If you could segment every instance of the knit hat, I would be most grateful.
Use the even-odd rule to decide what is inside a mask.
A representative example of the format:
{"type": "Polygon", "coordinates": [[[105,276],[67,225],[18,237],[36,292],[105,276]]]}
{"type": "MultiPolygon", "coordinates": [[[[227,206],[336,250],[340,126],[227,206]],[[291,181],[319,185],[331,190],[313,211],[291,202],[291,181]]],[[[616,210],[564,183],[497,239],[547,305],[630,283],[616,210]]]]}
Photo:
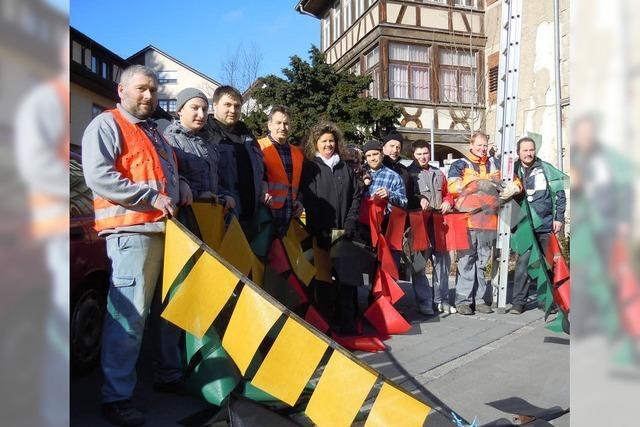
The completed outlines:
{"type": "Polygon", "coordinates": [[[383,145],[387,143],[388,141],[395,140],[400,142],[401,149],[402,149],[403,143],[403,138],[401,134],[395,131],[393,131],[389,133],[383,138],[383,145]]]}
{"type": "Polygon", "coordinates": [[[176,101],[176,112],[181,110],[184,105],[190,100],[194,98],[200,98],[204,100],[208,104],[208,100],[205,94],[201,91],[195,88],[186,88],[178,93],[176,101]]]}
{"type": "Polygon", "coordinates": [[[364,144],[363,149],[363,153],[367,154],[366,153],[371,150],[375,150],[382,151],[382,145],[380,141],[374,140],[369,140],[364,144]]]}

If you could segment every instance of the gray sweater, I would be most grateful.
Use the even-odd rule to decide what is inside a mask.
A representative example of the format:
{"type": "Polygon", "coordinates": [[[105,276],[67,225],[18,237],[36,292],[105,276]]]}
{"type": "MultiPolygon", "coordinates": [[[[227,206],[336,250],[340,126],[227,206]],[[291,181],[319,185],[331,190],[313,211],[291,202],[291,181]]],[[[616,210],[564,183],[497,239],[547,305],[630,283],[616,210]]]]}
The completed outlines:
{"type": "MultiPolygon", "coordinates": [[[[82,160],[86,182],[95,194],[127,208],[134,209],[138,208],[151,209],[158,192],[144,183],[136,183],[123,176],[115,167],[116,160],[122,152],[123,147],[121,134],[117,126],[115,119],[111,113],[105,112],[93,119],[84,132],[82,143],[82,160]]],[[[118,104],[117,108],[129,122],[141,126],[156,148],[163,148],[169,155],[166,160],[159,156],[164,174],[167,180],[166,192],[176,206],[179,201],[179,179],[177,167],[172,155],[172,149],[159,132],[155,131],[155,122],[151,120],[142,120],[135,117],[118,104]]],[[[104,230],[99,234],[164,232],[165,226],[163,219],[156,222],[104,230]]]]}

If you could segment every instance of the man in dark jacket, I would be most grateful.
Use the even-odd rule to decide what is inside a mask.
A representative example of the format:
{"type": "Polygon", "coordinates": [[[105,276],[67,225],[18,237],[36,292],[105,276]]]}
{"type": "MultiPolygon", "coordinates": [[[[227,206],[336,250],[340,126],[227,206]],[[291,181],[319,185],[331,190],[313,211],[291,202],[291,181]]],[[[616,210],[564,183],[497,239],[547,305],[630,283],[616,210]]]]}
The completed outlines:
{"type": "Polygon", "coordinates": [[[235,202],[233,212],[239,219],[242,225],[246,224],[254,217],[260,204],[264,198],[263,178],[264,174],[264,166],[262,152],[257,142],[245,124],[239,120],[241,112],[242,96],[238,90],[230,86],[219,86],[213,94],[213,102],[214,114],[209,116],[205,128],[211,142],[217,145],[219,156],[219,164],[218,173],[220,186],[228,191],[235,202]]]}
{"type": "MultiPolygon", "coordinates": [[[[549,185],[549,178],[544,168],[552,167],[536,157],[536,148],[534,140],[528,137],[523,137],[517,143],[517,150],[519,158],[515,165],[515,169],[521,180],[524,188],[523,196],[531,211],[532,216],[536,215],[540,219],[539,224],[534,228],[536,238],[544,251],[551,233],[557,233],[561,231],[564,220],[566,205],[566,198],[564,190],[557,191],[554,196],[549,185]]],[[[511,313],[520,314],[524,311],[527,295],[529,290],[530,280],[527,272],[530,253],[529,251],[519,257],[516,264],[511,313]]]]}
{"type": "Polygon", "coordinates": [[[403,137],[399,133],[393,132],[386,135],[383,139],[383,155],[384,153],[383,165],[389,168],[400,175],[405,186],[405,194],[409,195],[413,194],[413,180],[406,166],[401,163],[401,155],[403,147],[403,137]]]}

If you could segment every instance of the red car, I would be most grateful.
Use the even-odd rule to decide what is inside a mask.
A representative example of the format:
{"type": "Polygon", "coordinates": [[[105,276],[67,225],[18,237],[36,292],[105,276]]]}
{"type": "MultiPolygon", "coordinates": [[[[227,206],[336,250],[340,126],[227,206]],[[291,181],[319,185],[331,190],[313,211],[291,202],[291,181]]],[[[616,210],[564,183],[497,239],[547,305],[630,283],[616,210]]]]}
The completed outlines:
{"type": "Polygon", "coordinates": [[[70,288],[71,306],[70,329],[70,351],[72,371],[78,373],[86,372],[97,364],[100,355],[102,327],[106,306],[106,299],[109,283],[111,264],[106,253],[106,243],[104,238],[98,236],[93,227],[94,219],[91,190],[86,186],[79,155],[72,152],[70,160],[70,288]]]}

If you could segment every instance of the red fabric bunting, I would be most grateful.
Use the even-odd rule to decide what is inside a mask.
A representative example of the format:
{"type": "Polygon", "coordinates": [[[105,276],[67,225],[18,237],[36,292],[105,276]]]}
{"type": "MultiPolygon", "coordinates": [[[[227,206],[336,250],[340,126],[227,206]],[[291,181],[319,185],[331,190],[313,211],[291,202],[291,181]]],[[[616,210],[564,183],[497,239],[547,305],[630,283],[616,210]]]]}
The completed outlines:
{"type": "Polygon", "coordinates": [[[465,250],[469,249],[469,245],[467,219],[467,213],[453,213],[444,215],[433,213],[435,248],[438,251],[465,250]]]}
{"type": "Polygon", "coordinates": [[[407,213],[405,210],[394,206],[391,211],[385,235],[389,247],[394,250],[402,250],[403,237],[407,213]]]}
{"type": "Polygon", "coordinates": [[[551,233],[545,249],[545,259],[548,264],[553,270],[553,282],[552,293],[555,303],[563,312],[568,313],[570,310],[570,274],[569,269],[563,257],[559,243],[555,234],[551,233]]]}
{"type": "Polygon", "coordinates": [[[355,350],[371,352],[384,351],[387,347],[376,337],[350,336],[343,337],[332,334],[332,339],[345,348],[351,351],[357,351],[355,350]]]}
{"type": "Polygon", "coordinates": [[[396,280],[399,279],[399,273],[395,262],[392,255],[391,251],[388,246],[385,237],[379,234],[378,257],[378,261],[381,263],[379,268],[383,270],[396,280]]]}
{"type": "Polygon", "coordinates": [[[406,332],[411,329],[411,326],[393,306],[386,297],[378,297],[376,301],[369,306],[363,315],[376,329],[379,333],[388,335],[393,334],[401,334],[406,332]]]}
{"type": "Polygon", "coordinates": [[[300,283],[297,278],[294,274],[290,274],[288,280],[289,284],[291,285],[298,296],[299,296],[300,300],[300,305],[304,304],[308,302],[308,299],[306,294],[300,283]]]}
{"type": "Polygon", "coordinates": [[[629,261],[629,253],[624,241],[620,239],[614,242],[610,268],[611,275],[618,287],[618,298],[621,309],[619,310],[621,323],[627,333],[631,336],[636,338],[640,338],[640,283],[629,261]]]}
{"type": "Polygon", "coordinates": [[[372,290],[373,295],[377,297],[381,295],[388,298],[393,305],[402,298],[405,294],[404,292],[392,277],[382,269],[377,269],[375,280],[372,290]]]}
{"type": "Polygon", "coordinates": [[[278,273],[282,273],[291,269],[284,247],[280,239],[274,239],[268,254],[268,262],[271,267],[278,273]]]}
{"type": "Polygon", "coordinates": [[[384,216],[384,213],[387,203],[386,199],[374,198],[370,198],[362,201],[360,209],[360,215],[359,220],[370,227],[371,238],[372,246],[375,247],[377,246],[378,237],[381,232],[381,227],[384,216]]]}
{"type": "Polygon", "coordinates": [[[317,310],[313,305],[310,305],[306,313],[304,320],[315,327],[319,330],[325,333],[329,330],[330,327],[328,323],[324,318],[317,310]]]}
{"type": "Polygon", "coordinates": [[[412,237],[412,251],[417,252],[427,250],[430,246],[427,231],[427,226],[431,213],[431,212],[419,210],[420,211],[415,211],[409,212],[409,216],[410,220],[412,237]]]}

